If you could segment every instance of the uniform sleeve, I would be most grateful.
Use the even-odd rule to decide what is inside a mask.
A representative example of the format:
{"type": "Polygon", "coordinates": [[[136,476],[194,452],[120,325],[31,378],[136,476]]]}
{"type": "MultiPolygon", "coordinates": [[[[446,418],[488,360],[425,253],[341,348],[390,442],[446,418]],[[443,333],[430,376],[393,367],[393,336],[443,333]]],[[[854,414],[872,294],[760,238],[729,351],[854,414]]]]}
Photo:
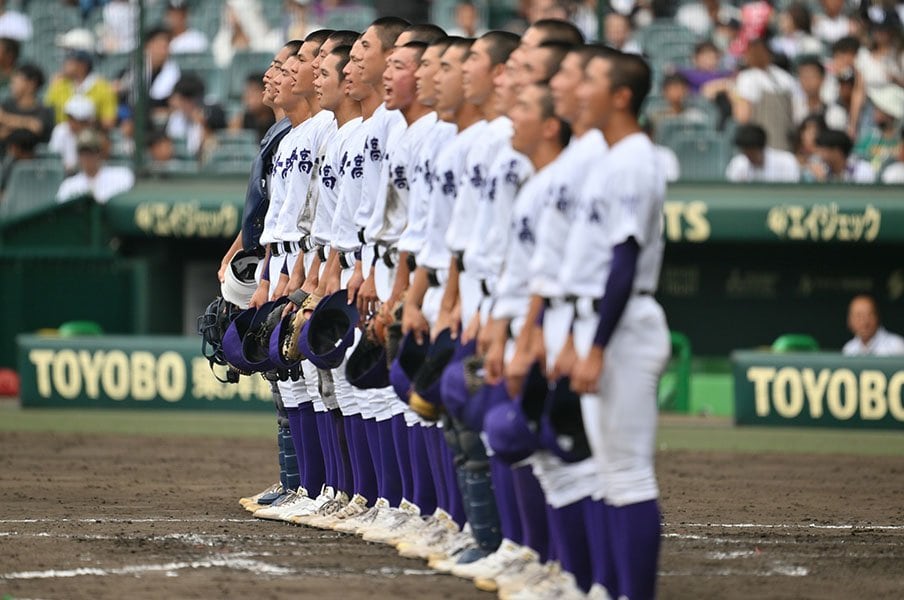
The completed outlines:
{"type": "Polygon", "coordinates": [[[639,250],[637,243],[633,238],[629,239],[613,248],[612,265],[605,286],[605,291],[600,303],[598,327],[594,339],[594,345],[601,347],[606,347],[623,313],[631,294],[636,273],[639,250]]]}
{"type": "Polygon", "coordinates": [[[633,237],[641,247],[651,243],[649,223],[656,206],[653,176],[647,169],[622,169],[611,181],[604,192],[606,199],[605,207],[593,207],[588,218],[593,222],[596,216],[595,211],[607,210],[609,215],[599,215],[599,220],[609,232],[610,245],[614,247],[633,237]]]}

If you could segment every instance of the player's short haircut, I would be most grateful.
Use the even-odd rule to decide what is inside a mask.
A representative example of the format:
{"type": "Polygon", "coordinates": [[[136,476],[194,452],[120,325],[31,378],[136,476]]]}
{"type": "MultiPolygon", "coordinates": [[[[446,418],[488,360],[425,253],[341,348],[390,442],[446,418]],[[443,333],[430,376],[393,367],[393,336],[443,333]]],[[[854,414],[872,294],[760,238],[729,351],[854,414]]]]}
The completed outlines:
{"type": "Polygon", "coordinates": [[[447,36],[446,32],[440,27],[433,24],[428,23],[424,24],[417,24],[409,26],[405,31],[411,35],[411,42],[422,42],[426,44],[431,44],[442,38],[447,36]]]}
{"type": "Polygon", "coordinates": [[[761,150],[765,148],[767,143],[767,135],[765,130],[760,126],[753,124],[739,125],[734,136],[734,141],[735,145],[742,149],[757,149],[761,150]]]}
{"type": "Polygon", "coordinates": [[[832,129],[825,129],[817,134],[815,142],[817,147],[820,147],[840,150],[845,157],[849,157],[853,148],[853,143],[850,137],[843,131],[832,129]]]}
{"type": "Polygon", "coordinates": [[[446,48],[443,52],[444,53],[450,49],[454,48],[463,50],[464,52],[468,51],[475,40],[474,38],[468,38],[457,36],[448,36],[448,44],[446,48]]]}
{"type": "Polygon", "coordinates": [[[857,54],[861,46],[860,42],[856,37],[850,36],[845,36],[836,41],[831,47],[831,55],[833,56],[837,54],[857,54]]]}
{"type": "Polygon", "coordinates": [[[428,44],[428,47],[434,47],[438,49],[440,56],[450,45],[453,39],[449,36],[446,36],[428,44]]]}
{"type": "Polygon", "coordinates": [[[545,79],[549,79],[557,72],[562,61],[569,52],[574,49],[574,45],[568,43],[556,41],[544,41],[537,47],[546,51],[546,58],[543,65],[544,69],[545,79]]]}
{"type": "Polygon", "coordinates": [[[817,69],[823,77],[826,75],[826,69],[819,57],[813,55],[809,55],[803,57],[797,61],[796,71],[799,73],[802,67],[812,67],[817,69]]]}
{"type": "Polygon", "coordinates": [[[345,80],[344,69],[350,59],[351,45],[343,45],[341,46],[336,46],[330,53],[330,55],[338,56],[339,60],[336,67],[340,82],[345,80]]]}
{"type": "Polygon", "coordinates": [[[335,44],[335,46],[352,46],[360,36],[360,33],[350,30],[339,30],[333,32],[327,39],[335,44]]]}
{"type": "Polygon", "coordinates": [[[382,17],[373,22],[369,27],[374,27],[378,38],[381,44],[381,50],[385,51],[393,47],[397,37],[411,25],[407,20],[397,17],[382,17]]]}
{"type": "Polygon", "coordinates": [[[584,39],[579,29],[571,22],[558,19],[540,19],[529,26],[540,31],[543,36],[543,41],[558,41],[568,43],[575,45],[583,43],[584,39]]]}
{"type": "Polygon", "coordinates": [[[285,43],[283,47],[290,50],[290,54],[294,55],[298,52],[302,45],[304,41],[298,39],[294,39],[285,43]]]}
{"type": "Polygon", "coordinates": [[[648,63],[638,55],[618,52],[613,58],[609,75],[610,86],[613,91],[626,86],[632,93],[630,110],[634,116],[639,116],[644,101],[651,89],[652,73],[648,63]]]}
{"type": "Polygon", "coordinates": [[[613,59],[622,53],[618,50],[602,44],[595,43],[585,45],[583,51],[586,57],[585,67],[593,59],[598,58],[608,60],[615,60],[613,59]]]}
{"type": "Polygon", "coordinates": [[[424,42],[416,41],[412,41],[406,43],[402,48],[413,49],[415,52],[415,64],[418,64],[425,51],[429,46],[429,44],[424,42]]]}
{"type": "Polygon", "coordinates": [[[0,46],[6,54],[10,55],[13,63],[18,61],[21,51],[21,43],[14,39],[6,37],[0,37],[0,46]]]}
{"type": "Polygon", "coordinates": [[[320,29],[310,33],[305,37],[304,42],[308,43],[312,43],[316,44],[319,48],[335,31],[328,29],[320,29]]]}
{"type": "Polygon", "coordinates": [[[486,33],[478,38],[488,42],[488,51],[491,61],[491,66],[495,66],[506,62],[512,52],[517,48],[520,43],[520,36],[510,32],[498,30],[494,30],[486,33]]]}
{"type": "Polygon", "coordinates": [[[555,114],[555,104],[551,89],[547,83],[535,83],[528,86],[538,89],[541,93],[540,99],[541,117],[544,119],[553,118],[557,120],[559,124],[559,142],[563,148],[569,143],[572,132],[569,124],[555,114]]]}

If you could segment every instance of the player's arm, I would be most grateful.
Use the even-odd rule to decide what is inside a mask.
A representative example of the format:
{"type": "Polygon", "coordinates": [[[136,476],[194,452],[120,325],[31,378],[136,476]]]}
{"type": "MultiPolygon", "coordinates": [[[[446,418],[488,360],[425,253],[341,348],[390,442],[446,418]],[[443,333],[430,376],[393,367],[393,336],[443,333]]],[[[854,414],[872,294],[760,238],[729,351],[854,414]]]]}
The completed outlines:
{"type": "Polygon", "coordinates": [[[259,307],[269,300],[270,286],[269,275],[269,265],[271,258],[269,247],[268,246],[263,263],[263,269],[261,273],[261,278],[258,287],[255,291],[249,304],[249,307],[259,307]]]}
{"type": "Polygon", "coordinates": [[[429,332],[429,326],[421,310],[424,297],[429,286],[429,277],[427,269],[419,266],[415,271],[414,277],[403,306],[403,317],[402,324],[403,334],[413,331],[418,343],[423,343],[425,337],[429,332]]]}
{"type": "Polygon", "coordinates": [[[596,393],[604,365],[604,351],[623,313],[631,294],[636,273],[640,248],[636,240],[632,237],[613,248],[612,266],[605,284],[605,290],[599,304],[599,321],[593,344],[587,356],[578,360],[572,372],[571,387],[577,393],[596,393]]]}
{"type": "Polygon", "coordinates": [[[278,298],[288,294],[287,286],[289,280],[288,263],[284,262],[280,272],[279,278],[271,296],[273,298],[278,298]]]}
{"type": "Polygon", "coordinates": [[[435,328],[436,333],[450,327],[454,336],[457,336],[460,327],[457,316],[457,310],[459,302],[459,267],[457,258],[454,255],[450,261],[448,277],[440,307],[440,311],[435,328]]]}
{"type": "Polygon", "coordinates": [[[505,366],[504,373],[508,390],[512,397],[520,393],[524,381],[533,363],[540,361],[541,367],[545,365],[545,353],[543,349],[542,316],[544,308],[544,300],[540,297],[535,295],[531,297],[525,322],[515,341],[515,351],[510,361],[505,366]]]}
{"type": "Polygon", "coordinates": [[[229,264],[237,252],[242,249],[242,232],[240,229],[235,239],[221,260],[221,264],[217,275],[218,279],[221,283],[225,280],[225,273],[229,264]]]}
{"type": "Polygon", "coordinates": [[[339,252],[335,249],[331,248],[328,257],[324,272],[319,288],[322,292],[318,295],[325,296],[335,293],[340,289],[341,273],[341,266],[339,262],[339,252]]]}
{"type": "MultiPolygon", "coordinates": [[[[314,253],[315,255],[310,267],[306,273],[304,282],[302,286],[302,290],[308,293],[315,293],[315,292],[319,285],[319,272],[321,263],[319,255],[315,250],[314,253]]],[[[303,256],[299,257],[299,261],[303,262],[303,256]]]]}

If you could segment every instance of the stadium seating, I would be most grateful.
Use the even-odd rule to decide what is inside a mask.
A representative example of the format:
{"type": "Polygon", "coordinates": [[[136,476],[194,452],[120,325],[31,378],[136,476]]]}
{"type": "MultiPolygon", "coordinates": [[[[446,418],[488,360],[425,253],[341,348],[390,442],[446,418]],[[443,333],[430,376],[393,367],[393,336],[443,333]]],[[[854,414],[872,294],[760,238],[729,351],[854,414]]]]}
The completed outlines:
{"type": "Polygon", "coordinates": [[[245,80],[249,73],[259,71],[271,62],[273,56],[273,52],[252,52],[244,51],[235,53],[229,72],[229,82],[226,93],[222,99],[240,99],[245,85],[245,80]]]}
{"type": "Polygon", "coordinates": [[[251,164],[257,156],[257,147],[241,144],[225,144],[218,147],[214,150],[202,170],[204,173],[218,175],[247,175],[251,164]]]}
{"type": "Polygon", "coordinates": [[[730,158],[732,149],[729,141],[717,132],[697,131],[686,131],[677,133],[668,146],[675,152],[679,159],[682,181],[723,181],[725,169],[730,158]]]}
{"type": "Polygon", "coordinates": [[[54,158],[40,158],[32,160],[19,162],[13,167],[3,200],[0,204],[0,219],[6,220],[27,215],[47,207],[55,205],[57,191],[64,178],[64,170],[61,162],[54,158]]]}

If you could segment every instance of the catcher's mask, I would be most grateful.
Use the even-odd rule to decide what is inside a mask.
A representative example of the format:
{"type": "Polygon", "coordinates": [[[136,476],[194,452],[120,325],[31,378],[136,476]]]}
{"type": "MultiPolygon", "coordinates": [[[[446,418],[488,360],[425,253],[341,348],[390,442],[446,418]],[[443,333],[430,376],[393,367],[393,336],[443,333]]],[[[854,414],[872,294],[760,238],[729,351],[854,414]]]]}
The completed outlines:
{"type": "MultiPolygon", "coordinates": [[[[228,362],[224,352],[224,338],[231,324],[241,311],[238,307],[221,297],[217,297],[207,306],[204,313],[198,317],[197,330],[202,339],[201,353],[209,362],[212,371],[214,365],[227,366],[228,362]]],[[[237,381],[237,374],[232,370],[227,370],[227,382],[237,381]]],[[[219,376],[215,374],[218,380],[223,381],[219,376]]]]}
{"type": "Polygon", "coordinates": [[[221,294],[223,298],[239,307],[244,307],[248,306],[257,287],[255,276],[260,260],[256,254],[241,250],[234,255],[225,272],[224,280],[221,284],[221,294]]]}
{"type": "Polygon", "coordinates": [[[299,351],[317,367],[323,369],[337,368],[342,362],[348,349],[354,341],[355,328],[359,319],[359,313],[355,304],[348,304],[347,290],[342,289],[320,301],[305,325],[299,337],[299,351]]]}
{"type": "Polygon", "coordinates": [[[558,380],[548,398],[546,409],[540,420],[540,439],[541,445],[567,463],[574,463],[590,458],[591,452],[585,430],[582,414],[580,396],[570,390],[570,380],[566,377],[558,380]]]}

